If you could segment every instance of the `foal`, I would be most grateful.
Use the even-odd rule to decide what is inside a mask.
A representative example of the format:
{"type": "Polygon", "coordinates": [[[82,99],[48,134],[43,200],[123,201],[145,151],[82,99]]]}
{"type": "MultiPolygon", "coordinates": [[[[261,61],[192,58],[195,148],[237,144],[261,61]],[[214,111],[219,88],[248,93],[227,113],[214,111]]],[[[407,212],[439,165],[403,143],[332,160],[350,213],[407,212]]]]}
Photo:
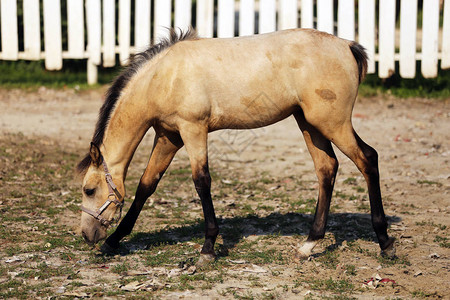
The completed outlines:
{"type": "Polygon", "coordinates": [[[319,195],[313,224],[307,240],[298,250],[298,257],[308,257],[317,243],[324,235],[338,163],[331,142],[355,163],[367,182],[371,208],[372,222],[382,253],[394,255],[394,238],[387,235],[387,222],[383,209],[380,190],[377,152],[363,141],[354,131],[351,121],[352,110],[357,94],[359,84],[366,74],[367,57],[363,47],[356,43],[314,30],[295,29],[256,36],[227,39],[200,39],[191,31],[177,34],[173,29],[169,38],[137,55],[108,90],[106,100],[101,109],[89,153],[78,165],[78,170],[84,174],[81,227],[85,240],[92,244],[106,238],[106,229],[113,221],[116,210],[122,208],[125,191],[124,182],[129,164],[138,145],[149,128],[153,127],[156,134],[150,159],[142,176],[131,207],[113,234],[107,238],[103,249],[118,248],[120,240],[130,233],[146,200],[155,190],[159,181],[178,150],[184,145],[189,155],[194,183],[202,204],[205,221],[205,239],[199,263],[203,264],[214,259],[214,244],[219,231],[210,191],[211,180],[208,167],[207,133],[221,129],[246,129],[267,126],[293,115],[303,135],[314,163],[319,183],[319,195]],[[270,103],[254,101],[263,93],[270,99],[270,103]]]}

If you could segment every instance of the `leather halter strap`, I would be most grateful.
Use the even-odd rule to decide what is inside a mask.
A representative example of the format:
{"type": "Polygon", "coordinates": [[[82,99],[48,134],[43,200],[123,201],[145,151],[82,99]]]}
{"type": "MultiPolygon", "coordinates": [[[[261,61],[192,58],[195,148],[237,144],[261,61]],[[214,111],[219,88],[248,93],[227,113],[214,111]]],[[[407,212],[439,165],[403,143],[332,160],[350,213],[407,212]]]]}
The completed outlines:
{"type": "Polygon", "coordinates": [[[105,174],[105,178],[107,183],[109,193],[107,199],[103,205],[95,211],[89,209],[81,205],[81,210],[98,220],[101,224],[105,226],[109,226],[113,223],[118,223],[121,217],[122,212],[123,204],[119,199],[122,199],[122,196],[118,190],[112,179],[112,177],[108,169],[106,162],[103,159],[103,166],[105,174]],[[113,202],[119,209],[119,216],[110,220],[103,218],[101,215],[109,206],[113,202]]]}

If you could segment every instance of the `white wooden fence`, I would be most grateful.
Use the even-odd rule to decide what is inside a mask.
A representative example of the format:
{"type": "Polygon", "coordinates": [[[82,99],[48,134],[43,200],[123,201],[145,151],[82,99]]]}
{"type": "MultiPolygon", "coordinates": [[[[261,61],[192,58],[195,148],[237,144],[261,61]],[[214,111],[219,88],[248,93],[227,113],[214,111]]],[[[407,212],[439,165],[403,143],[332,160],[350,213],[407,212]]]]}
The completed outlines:
{"type": "Polygon", "coordinates": [[[183,28],[193,25],[201,37],[228,37],[248,35],[298,27],[319,29],[347,39],[356,40],[366,47],[370,58],[369,73],[375,73],[378,61],[378,77],[387,78],[395,71],[395,61],[399,61],[399,73],[404,79],[416,76],[416,61],[421,60],[421,71],[424,77],[437,77],[439,62],[442,69],[450,68],[450,0],[423,0],[423,7],[419,7],[418,0],[400,0],[400,11],[396,13],[396,0],[239,0],[218,0],[216,6],[214,0],[42,0],[0,0],[1,41],[0,60],[37,60],[44,59],[47,70],[60,70],[63,66],[63,59],[88,59],[88,83],[97,83],[97,66],[111,67],[116,64],[116,53],[121,64],[126,64],[130,55],[147,47],[153,37],[157,40],[167,34],[167,28],[173,26],[183,28]],[[23,8],[23,34],[19,33],[18,18],[18,4],[23,8]],[[62,14],[61,3],[66,4],[67,12],[62,14]],[[134,43],[131,43],[132,24],[134,24],[134,43]],[[41,39],[41,21],[43,17],[43,46],[41,39]],[[63,49],[63,37],[67,38],[67,49],[63,49]],[[62,18],[67,24],[67,30],[62,30],[62,18]],[[422,21],[418,22],[419,11],[422,11],[422,21]],[[116,21],[116,4],[119,8],[116,21]],[[18,48],[23,43],[23,49],[18,48]]]}

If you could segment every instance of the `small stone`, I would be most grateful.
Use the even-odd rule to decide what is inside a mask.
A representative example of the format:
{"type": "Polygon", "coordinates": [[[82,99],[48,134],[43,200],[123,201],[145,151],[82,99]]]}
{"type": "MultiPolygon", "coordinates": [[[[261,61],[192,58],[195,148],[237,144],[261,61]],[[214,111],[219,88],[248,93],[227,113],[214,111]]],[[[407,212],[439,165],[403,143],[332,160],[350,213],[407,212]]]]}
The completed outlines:
{"type": "Polygon", "coordinates": [[[247,262],[244,260],[227,260],[231,263],[236,264],[244,264],[247,262]]]}
{"type": "Polygon", "coordinates": [[[196,266],[194,265],[190,266],[183,272],[183,274],[192,275],[196,272],[196,266]]]}
{"type": "Polygon", "coordinates": [[[174,268],[176,269],[171,269],[168,274],[169,279],[170,278],[175,277],[181,275],[181,272],[182,270],[178,268],[174,268]]]}
{"type": "Polygon", "coordinates": [[[122,290],[127,291],[135,291],[139,289],[142,285],[142,284],[137,281],[134,281],[127,284],[128,285],[120,286],[120,287],[122,290]]]}
{"type": "Polygon", "coordinates": [[[269,272],[265,269],[261,267],[256,265],[251,265],[253,266],[244,269],[243,272],[258,273],[266,273],[269,272]]]}
{"type": "Polygon", "coordinates": [[[428,256],[428,257],[433,259],[437,259],[440,258],[440,255],[436,253],[433,253],[428,256]]]}

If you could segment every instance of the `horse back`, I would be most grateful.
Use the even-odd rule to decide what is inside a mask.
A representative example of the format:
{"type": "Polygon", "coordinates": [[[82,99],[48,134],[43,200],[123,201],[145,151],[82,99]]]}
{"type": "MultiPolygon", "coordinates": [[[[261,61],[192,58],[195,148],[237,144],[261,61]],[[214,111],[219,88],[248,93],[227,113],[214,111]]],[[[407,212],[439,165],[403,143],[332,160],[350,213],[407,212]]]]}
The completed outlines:
{"type": "Polygon", "coordinates": [[[350,47],[351,42],[315,30],[295,29],[255,36],[225,39],[202,39],[183,41],[172,46],[152,66],[149,87],[155,87],[151,91],[153,104],[162,119],[176,127],[177,118],[186,121],[203,121],[213,130],[225,128],[253,128],[269,125],[287,117],[300,108],[316,107],[335,105],[339,106],[338,102],[354,101],[360,77],[357,63],[350,47]],[[167,116],[175,119],[169,122],[167,116]]]}

